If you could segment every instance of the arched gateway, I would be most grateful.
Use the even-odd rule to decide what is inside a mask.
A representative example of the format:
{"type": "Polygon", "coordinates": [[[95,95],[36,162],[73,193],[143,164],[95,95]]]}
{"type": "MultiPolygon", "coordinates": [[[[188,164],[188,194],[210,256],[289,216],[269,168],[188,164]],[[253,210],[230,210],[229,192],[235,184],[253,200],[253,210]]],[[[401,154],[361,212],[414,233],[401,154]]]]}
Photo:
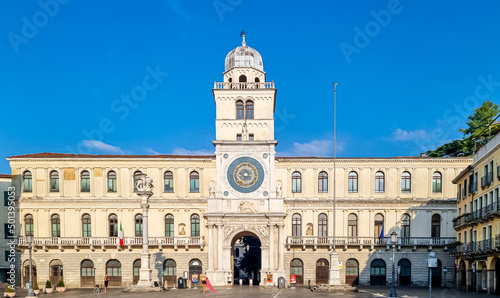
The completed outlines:
{"type": "Polygon", "coordinates": [[[234,283],[239,283],[240,278],[244,285],[248,285],[252,280],[253,285],[259,285],[262,265],[262,244],[259,238],[253,233],[248,231],[244,231],[236,234],[231,241],[231,268],[233,268],[232,274],[234,283]]]}

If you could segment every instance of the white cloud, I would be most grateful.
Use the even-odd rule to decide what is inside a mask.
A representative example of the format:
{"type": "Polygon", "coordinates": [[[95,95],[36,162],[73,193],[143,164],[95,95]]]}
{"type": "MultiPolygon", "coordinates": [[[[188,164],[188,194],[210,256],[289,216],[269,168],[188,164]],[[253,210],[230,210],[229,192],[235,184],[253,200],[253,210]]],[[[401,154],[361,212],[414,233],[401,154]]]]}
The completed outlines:
{"type": "Polygon", "coordinates": [[[119,147],[107,144],[103,142],[95,140],[83,140],[82,142],[84,147],[86,147],[89,149],[98,151],[111,153],[122,154],[124,153],[123,150],[119,147]]]}
{"type": "Polygon", "coordinates": [[[394,131],[392,135],[391,140],[396,141],[408,141],[423,140],[429,137],[429,135],[425,130],[421,129],[414,130],[412,131],[407,131],[399,128],[394,131]]]}
{"type": "MultiPolygon", "coordinates": [[[[295,142],[290,150],[286,152],[279,152],[278,155],[281,156],[307,156],[324,157],[333,156],[333,139],[322,139],[318,140],[313,140],[307,143],[301,143],[295,142]]],[[[337,153],[341,152],[345,147],[345,142],[337,142],[336,149],[337,153]]]]}
{"type": "Polygon", "coordinates": [[[160,155],[163,154],[159,152],[154,150],[154,149],[147,147],[146,148],[145,146],[144,151],[146,151],[146,153],[154,155],[160,155]]]}
{"type": "Polygon", "coordinates": [[[184,148],[178,147],[173,150],[171,154],[178,155],[214,155],[214,151],[210,151],[205,149],[193,150],[186,149],[184,148]]]}

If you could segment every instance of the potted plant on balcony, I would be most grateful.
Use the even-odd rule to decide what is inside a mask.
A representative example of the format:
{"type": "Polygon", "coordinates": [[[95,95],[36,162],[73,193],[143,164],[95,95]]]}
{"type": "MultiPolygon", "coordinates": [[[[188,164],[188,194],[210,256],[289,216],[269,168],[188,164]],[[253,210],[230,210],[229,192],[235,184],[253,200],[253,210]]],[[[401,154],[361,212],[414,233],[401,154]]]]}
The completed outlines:
{"type": "Polygon", "coordinates": [[[60,280],[59,281],[56,287],[56,291],[61,292],[65,292],[66,290],[65,284],[64,283],[62,279],[60,280]]]}
{"type": "Polygon", "coordinates": [[[45,293],[48,294],[52,293],[53,291],[52,285],[50,281],[48,280],[47,279],[45,286],[45,293]]]}
{"type": "Polygon", "coordinates": [[[33,288],[35,295],[37,295],[38,296],[40,292],[39,286],[37,282],[37,280],[35,277],[33,284],[33,288]]]}
{"type": "Polygon", "coordinates": [[[15,297],[16,293],[15,292],[12,284],[8,284],[8,285],[5,292],[4,293],[4,297],[15,297]]]}

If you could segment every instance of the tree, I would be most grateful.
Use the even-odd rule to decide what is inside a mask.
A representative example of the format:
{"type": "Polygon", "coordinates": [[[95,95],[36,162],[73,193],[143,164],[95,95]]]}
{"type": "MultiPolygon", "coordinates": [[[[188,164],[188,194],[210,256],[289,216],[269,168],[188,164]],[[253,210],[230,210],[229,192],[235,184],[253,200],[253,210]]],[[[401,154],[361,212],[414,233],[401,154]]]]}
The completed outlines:
{"type": "Polygon", "coordinates": [[[479,148],[485,144],[496,134],[500,131],[500,123],[494,121],[499,113],[499,106],[488,100],[487,100],[478,108],[474,110],[474,114],[469,116],[467,122],[468,128],[459,130],[463,135],[463,140],[454,140],[439,147],[435,150],[430,150],[426,152],[427,156],[432,157],[439,157],[448,156],[452,157],[461,156],[468,156],[473,154],[475,149],[479,148]]]}

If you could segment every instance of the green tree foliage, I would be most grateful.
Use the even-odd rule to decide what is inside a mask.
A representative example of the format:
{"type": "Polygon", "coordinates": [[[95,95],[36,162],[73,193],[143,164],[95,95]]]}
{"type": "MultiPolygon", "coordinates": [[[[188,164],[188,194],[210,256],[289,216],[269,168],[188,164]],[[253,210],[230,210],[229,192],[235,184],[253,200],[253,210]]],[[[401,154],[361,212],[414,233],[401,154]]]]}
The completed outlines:
{"type": "Polygon", "coordinates": [[[496,116],[499,114],[499,106],[488,100],[487,99],[479,108],[474,110],[474,114],[469,116],[467,122],[468,128],[459,130],[463,135],[463,139],[459,140],[454,140],[441,146],[435,150],[430,150],[426,152],[427,156],[432,157],[439,157],[448,156],[452,157],[461,156],[468,156],[474,153],[475,148],[479,148],[485,144],[496,134],[500,131],[500,124],[496,123],[492,124],[496,116]],[[490,128],[491,130],[491,137],[490,134],[490,128]]]}

